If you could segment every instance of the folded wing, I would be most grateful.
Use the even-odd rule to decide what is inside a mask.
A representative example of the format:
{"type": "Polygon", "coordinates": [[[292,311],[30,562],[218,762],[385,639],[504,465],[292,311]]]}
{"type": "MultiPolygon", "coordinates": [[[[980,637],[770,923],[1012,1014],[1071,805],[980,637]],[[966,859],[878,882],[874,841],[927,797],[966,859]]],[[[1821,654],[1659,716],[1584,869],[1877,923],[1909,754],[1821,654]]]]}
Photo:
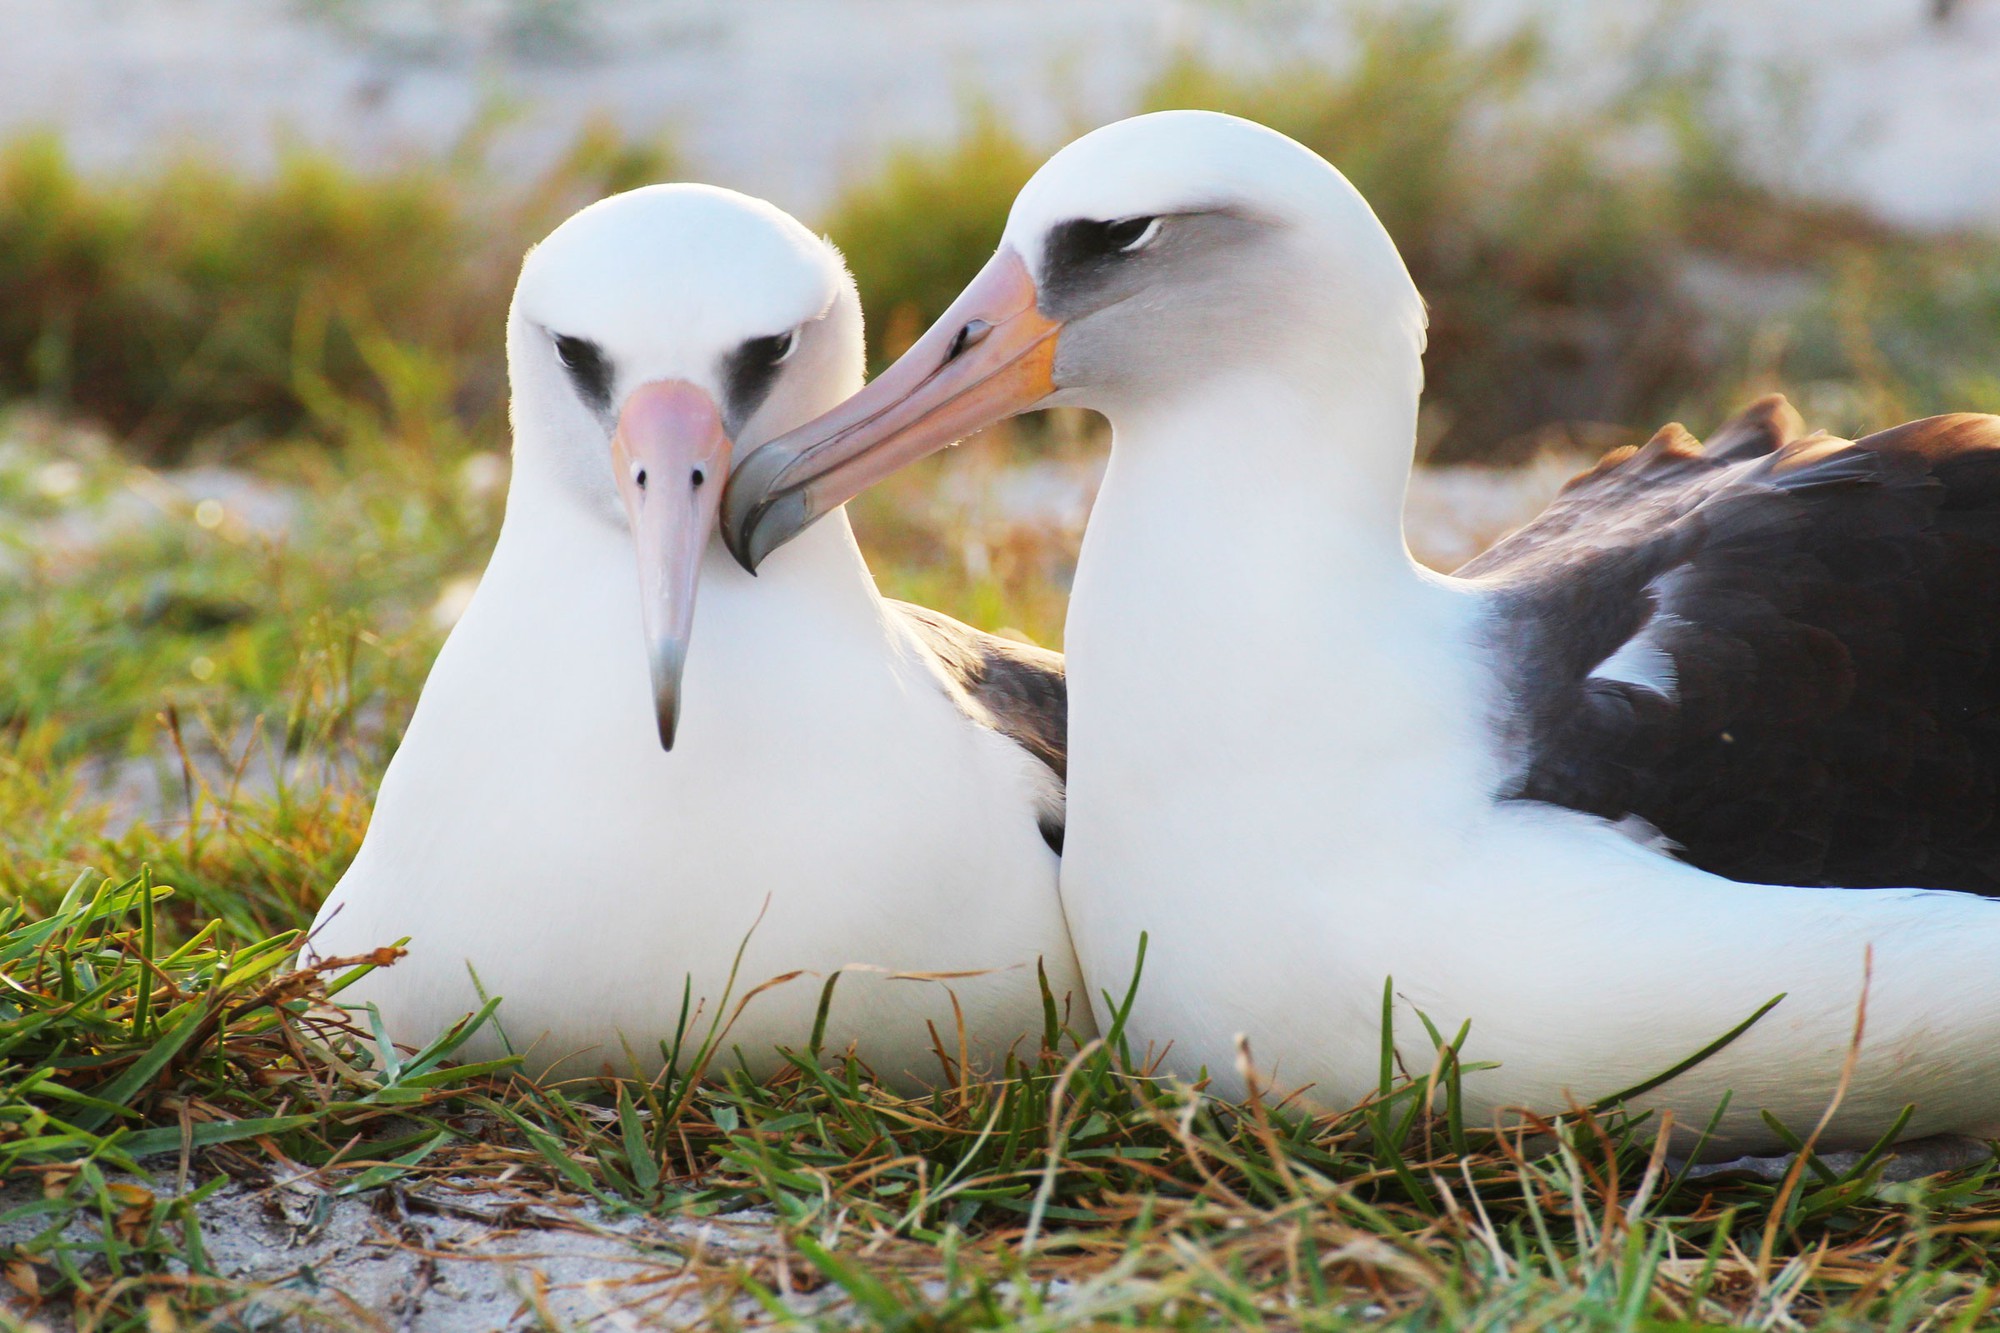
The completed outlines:
{"type": "Polygon", "coordinates": [[[1459,571],[1491,596],[1490,646],[1504,666],[1501,726],[1515,765],[1499,795],[1651,824],[1693,864],[1741,881],[1854,887],[1932,886],[2000,896],[2000,437],[2000,416],[1930,417],[1852,442],[1805,432],[1789,403],[1772,396],[1729,422],[1704,446],[1675,425],[1574,480],[1544,514],[1459,571]]]}

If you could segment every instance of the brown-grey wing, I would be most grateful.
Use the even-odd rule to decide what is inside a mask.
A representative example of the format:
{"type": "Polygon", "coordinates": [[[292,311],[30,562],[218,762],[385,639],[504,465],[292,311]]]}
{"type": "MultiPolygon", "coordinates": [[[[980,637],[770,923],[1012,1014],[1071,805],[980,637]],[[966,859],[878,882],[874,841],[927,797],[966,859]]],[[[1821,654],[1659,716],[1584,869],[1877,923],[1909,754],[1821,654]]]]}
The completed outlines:
{"type": "Polygon", "coordinates": [[[1762,403],[1702,447],[1677,426],[1578,479],[1542,516],[1461,572],[1492,595],[1491,652],[1506,667],[1498,718],[1517,766],[1500,795],[1649,824],[1681,848],[1684,859],[1733,880],[1850,887],[1930,887],[2000,895],[2000,417],[1934,417],[1854,442],[1801,434],[1783,403],[1762,403]]]}
{"type": "Polygon", "coordinates": [[[1701,499],[1701,481],[1746,460],[1772,454],[1805,436],[1802,420],[1782,394],[1761,398],[1725,423],[1703,444],[1676,423],[1665,426],[1642,446],[1629,446],[1610,451],[1594,466],[1570,480],[1539,515],[1454,571],[1463,578],[1507,577],[1526,565],[1545,570],[1552,551],[1573,559],[1577,552],[1610,544],[1629,545],[1641,529],[1669,522],[1701,499]],[[1615,536],[1606,530],[1614,526],[1623,530],[1615,536]]]}
{"type": "Polygon", "coordinates": [[[948,693],[970,720],[1010,739],[1048,770],[1051,780],[1037,817],[1044,837],[1055,850],[1061,851],[1067,747],[1067,696],[1062,654],[974,629],[928,608],[893,600],[886,603],[930,656],[948,693]]]}

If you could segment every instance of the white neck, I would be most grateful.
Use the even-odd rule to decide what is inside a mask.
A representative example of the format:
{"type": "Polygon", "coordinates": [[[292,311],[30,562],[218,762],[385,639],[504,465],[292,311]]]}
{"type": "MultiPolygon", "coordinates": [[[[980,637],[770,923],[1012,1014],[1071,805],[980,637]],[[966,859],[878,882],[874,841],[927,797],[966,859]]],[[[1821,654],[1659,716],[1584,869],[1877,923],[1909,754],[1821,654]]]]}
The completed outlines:
{"type": "Polygon", "coordinates": [[[1241,369],[1194,383],[1178,394],[1107,407],[1114,434],[1113,467],[1148,474],[1200,496],[1204,510],[1217,513],[1217,533],[1231,517],[1256,516],[1240,535],[1270,534],[1273,522],[1285,526],[1275,537],[1311,551],[1339,542],[1350,555],[1370,548],[1388,564],[1407,565],[1400,515],[1413,455],[1420,381],[1372,383],[1370,372],[1345,373],[1318,363],[1308,371],[1282,362],[1260,369],[1241,369]],[[1216,510],[1235,505],[1233,515],[1216,510]]]}
{"type": "Polygon", "coordinates": [[[1320,389],[1301,389],[1299,377],[1251,373],[1218,377],[1166,403],[1113,413],[1114,449],[1083,546],[1067,630],[1073,707],[1072,766],[1087,782],[1104,749],[1137,767],[1168,764],[1211,791],[1235,772],[1301,763],[1324,772],[1329,753],[1353,776],[1355,819],[1419,796],[1427,808],[1449,799],[1483,800],[1491,787],[1477,727],[1483,683],[1467,676],[1461,647],[1477,609],[1463,594],[1416,566],[1403,542],[1400,511],[1414,435],[1417,388],[1320,375],[1320,389]],[[1439,790],[1439,773],[1464,775],[1461,792],[1439,790]]]}

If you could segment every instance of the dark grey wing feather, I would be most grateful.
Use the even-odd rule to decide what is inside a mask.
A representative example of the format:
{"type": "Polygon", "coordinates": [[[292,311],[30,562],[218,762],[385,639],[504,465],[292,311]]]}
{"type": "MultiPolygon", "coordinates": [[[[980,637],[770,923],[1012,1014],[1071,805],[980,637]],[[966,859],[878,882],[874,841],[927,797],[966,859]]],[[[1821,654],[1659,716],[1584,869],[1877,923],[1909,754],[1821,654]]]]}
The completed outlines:
{"type": "Polygon", "coordinates": [[[1935,887],[2000,895],[2000,418],[1963,415],[1925,419],[1854,442],[1806,434],[1783,399],[1767,399],[1727,425],[1704,448],[1673,426],[1639,449],[1615,455],[1568,486],[1544,515],[1459,571],[1493,595],[1492,649],[1508,665],[1501,727],[1516,765],[1501,796],[1554,803],[1616,820],[1643,819],[1701,867],[1737,880],[1851,887],[1935,887]]]}
{"type": "Polygon", "coordinates": [[[1066,779],[1067,696],[1062,654],[980,631],[927,608],[891,599],[887,608],[910,628],[916,641],[930,656],[948,693],[971,720],[1013,740],[1042,764],[1052,777],[1037,820],[1052,849],[1061,852],[1063,832],[1063,785],[1066,779]]]}

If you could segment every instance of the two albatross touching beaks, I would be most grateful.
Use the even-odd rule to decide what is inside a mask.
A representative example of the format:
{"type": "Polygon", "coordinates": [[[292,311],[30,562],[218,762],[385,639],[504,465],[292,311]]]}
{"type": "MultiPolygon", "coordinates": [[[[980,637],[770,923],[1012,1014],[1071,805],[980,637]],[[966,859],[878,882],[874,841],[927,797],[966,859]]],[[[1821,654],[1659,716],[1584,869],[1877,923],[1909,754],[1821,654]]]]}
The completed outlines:
{"type": "Polygon", "coordinates": [[[476,1059],[522,1050],[532,1070],[656,1067],[690,1000],[697,1042],[711,1020],[773,975],[814,973],[756,996],[727,1034],[753,1070],[777,1067],[776,1047],[808,1039],[825,976],[847,968],[831,1011],[830,1050],[855,1043],[884,1079],[935,1076],[931,1025],[949,1035],[961,1012],[972,1057],[985,1066],[1043,1024],[1038,960],[1058,998],[1081,989],[1055,889],[1061,829],[1065,697],[1061,658],[880,597],[843,516],[831,516],[751,579],[713,537],[731,457],[836,404],[861,385],[862,320],[852,281],[834,250],[775,207],[724,190],[682,185],[637,190],[583,209],[526,257],[506,329],[516,449],[505,521],[477,594],[442,649],[383,785],[363,847],[319,914],[308,950],[322,958],[359,954],[408,936],[408,956],[344,991],[342,1002],[376,1003],[392,1040],[421,1045],[495,995],[498,1020],[465,1049],[476,1059]],[[948,982],[902,979],[905,973],[967,973],[948,982]]]}
{"type": "Polygon", "coordinates": [[[1263,127],[1211,113],[1165,112],[1104,127],[1057,153],[1021,191],[992,262],[906,357],[839,408],[745,456],[724,506],[725,539],[753,567],[884,472],[1007,414],[1060,403],[1100,410],[1112,424],[1112,456],[1083,540],[1066,632],[1072,717],[1063,900],[1087,981],[1121,985],[1142,931],[1152,940],[1128,1035],[1236,1095],[1237,1036],[1247,1034],[1271,1088],[1339,1109],[1376,1087],[1384,979],[1395,987],[1394,1041],[1405,1069],[1432,1067],[1430,1036],[1466,1025],[1466,1111],[1560,1110],[1640,1086],[1754,1020],[1709,1058],[1638,1100],[1673,1112],[1683,1147],[1714,1118],[1705,1156],[1774,1148],[1764,1111],[1804,1134],[1845,1090],[1821,1146],[1867,1145],[1886,1132],[2000,1134],[2000,805],[2000,418],[1936,417],[1853,443],[1805,434],[1782,401],[1763,403],[1703,448],[1677,429],[1576,484],[1541,518],[1451,579],[1420,569],[1399,528],[1422,381],[1424,307],[1391,242],[1361,196],[1315,153],[1263,127]]]}

